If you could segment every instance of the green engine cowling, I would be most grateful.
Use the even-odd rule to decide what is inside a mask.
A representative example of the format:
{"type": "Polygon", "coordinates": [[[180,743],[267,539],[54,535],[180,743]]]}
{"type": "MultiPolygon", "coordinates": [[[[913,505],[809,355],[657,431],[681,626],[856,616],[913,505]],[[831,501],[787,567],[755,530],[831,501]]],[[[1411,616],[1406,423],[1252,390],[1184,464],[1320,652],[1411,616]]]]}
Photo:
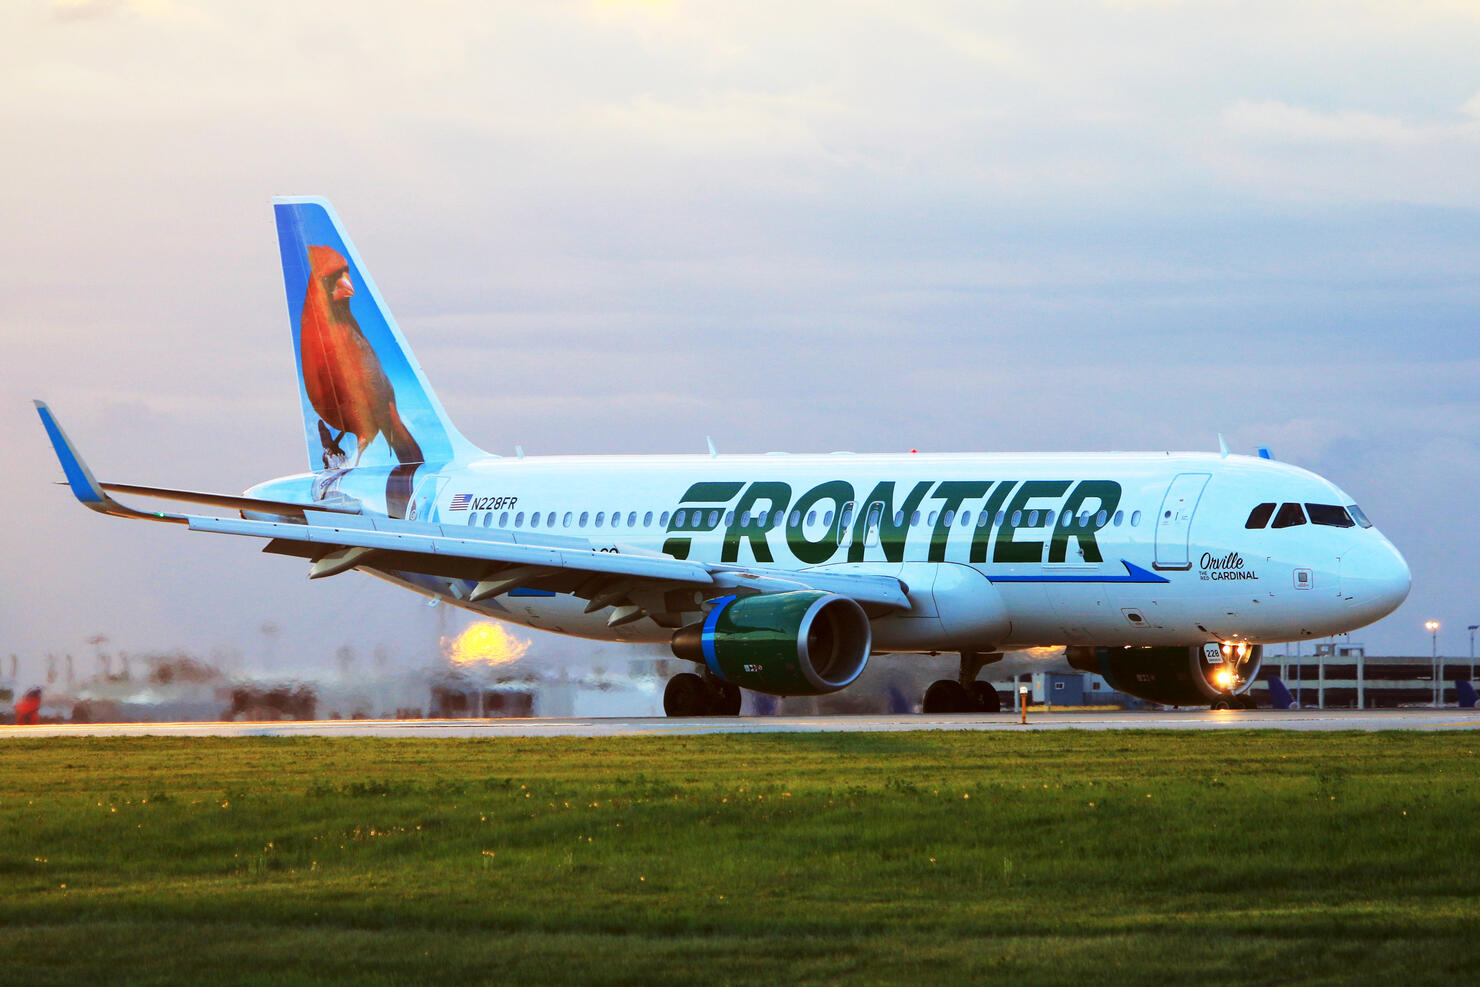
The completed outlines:
{"type": "Polygon", "coordinates": [[[718,600],[703,621],[680,629],[671,640],[675,656],[703,663],[719,679],[750,690],[783,696],[828,694],[848,686],[861,674],[870,652],[872,637],[870,623],[859,605],[849,598],[819,591],[802,591],[744,597],[729,597],[718,600]]]}

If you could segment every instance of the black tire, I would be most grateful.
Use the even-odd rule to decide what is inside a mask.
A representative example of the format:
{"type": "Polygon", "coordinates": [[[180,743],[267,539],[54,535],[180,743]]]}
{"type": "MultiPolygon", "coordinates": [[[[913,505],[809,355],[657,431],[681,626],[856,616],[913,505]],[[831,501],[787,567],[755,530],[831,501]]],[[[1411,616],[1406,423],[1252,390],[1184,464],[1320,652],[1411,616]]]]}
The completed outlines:
{"type": "Polygon", "coordinates": [[[708,715],[711,710],[711,697],[709,689],[699,675],[691,673],[681,673],[672,677],[666,687],[663,701],[665,714],[670,717],[686,717],[708,715]]]}
{"type": "Polygon", "coordinates": [[[1239,708],[1247,710],[1254,710],[1259,708],[1257,701],[1252,694],[1246,693],[1238,697],[1239,704],[1239,708]]]}
{"type": "Polygon", "coordinates": [[[966,689],[957,680],[938,680],[930,685],[925,694],[922,705],[922,714],[964,713],[972,711],[973,701],[966,689]]]}
{"type": "Polygon", "coordinates": [[[976,711],[991,714],[999,713],[1001,709],[1000,695],[994,686],[989,682],[978,680],[971,683],[971,695],[975,702],[976,711]]]}
{"type": "Polygon", "coordinates": [[[1210,704],[1210,708],[1214,710],[1228,710],[1232,708],[1232,704],[1230,700],[1226,698],[1220,698],[1215,700],[1210,704]]]}
{"type": "Polygon", "coordinates": [[[739,687],[729,683],[721,683],[715,699],[714,714],[722,716],[738,716],[742,705],[742,694],[739,687]]]}

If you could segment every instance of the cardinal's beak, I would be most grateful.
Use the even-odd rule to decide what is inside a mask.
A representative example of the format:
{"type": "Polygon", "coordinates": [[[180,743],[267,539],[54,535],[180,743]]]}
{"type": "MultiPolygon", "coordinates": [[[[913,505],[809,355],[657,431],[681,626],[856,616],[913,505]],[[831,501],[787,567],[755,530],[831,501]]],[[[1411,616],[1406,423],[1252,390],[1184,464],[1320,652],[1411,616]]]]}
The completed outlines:
{"type": "Polygon", "coordinates": [[[347,272],[344,272],[335,284],[332,296],[334,300],[343,300],[354,296],[354,287],[347,272]]]}

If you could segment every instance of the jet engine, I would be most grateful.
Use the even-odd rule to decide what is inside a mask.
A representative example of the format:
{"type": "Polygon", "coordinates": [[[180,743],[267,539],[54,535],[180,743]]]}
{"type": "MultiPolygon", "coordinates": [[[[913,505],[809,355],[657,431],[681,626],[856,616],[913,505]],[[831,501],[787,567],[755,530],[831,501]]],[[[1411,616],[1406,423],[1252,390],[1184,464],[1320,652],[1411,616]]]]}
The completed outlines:
{"type": "Polygon", "coordinates": [[[1187,647],[1070,647],[1066,655],[1071,666],[1082,671],[1099,673],[1114,690],[1161,704],[1181,706],[1218,705],[1241,705],[1240,697],[1250,688],[1262,664],[1262,647],[1258,645],[1211,642],[1187,647]]]}
{"type": "Polygon", "coordinates": [[[677,657],[704,663],[717,678],[743,688],[775,695],[818,695],[837,691],[851,684],[863,670],[870,652],[872,639],[870,623],[858,603],[848,598],[819,591],[802,590],[719,600],[703,621],[678,629],[672,640],[672,650],[677,657]]]}

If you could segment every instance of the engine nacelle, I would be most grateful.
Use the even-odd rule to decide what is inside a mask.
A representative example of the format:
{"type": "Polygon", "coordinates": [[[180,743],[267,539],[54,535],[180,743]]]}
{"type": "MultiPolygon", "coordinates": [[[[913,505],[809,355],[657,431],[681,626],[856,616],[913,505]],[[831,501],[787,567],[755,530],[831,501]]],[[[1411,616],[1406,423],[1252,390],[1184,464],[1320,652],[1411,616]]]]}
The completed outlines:
{"type": "Polygon", "coordinates": [[[743,688],[780,696],[829,694],[848,686],[861,674],[870,653],[872,638],[870,623],[858,603],[848,598],[819,591],[798,591],[719,600],[703,621],[678,630],[671,641],[675,656],[704,663],[716,677],[743,688]]]}
{"type": "Polygon", "coordinates": [[[1208,705],[1246,692],[1251,686],[1262,664],[1262,646],[1256,645],[1209,642],[1188,647],[1093,647],[1071,646],[1066,653],[1070,665],[1079,670],[1100,674],[1114,690],[1164,705],[1189,706],[1208,705]]]}

